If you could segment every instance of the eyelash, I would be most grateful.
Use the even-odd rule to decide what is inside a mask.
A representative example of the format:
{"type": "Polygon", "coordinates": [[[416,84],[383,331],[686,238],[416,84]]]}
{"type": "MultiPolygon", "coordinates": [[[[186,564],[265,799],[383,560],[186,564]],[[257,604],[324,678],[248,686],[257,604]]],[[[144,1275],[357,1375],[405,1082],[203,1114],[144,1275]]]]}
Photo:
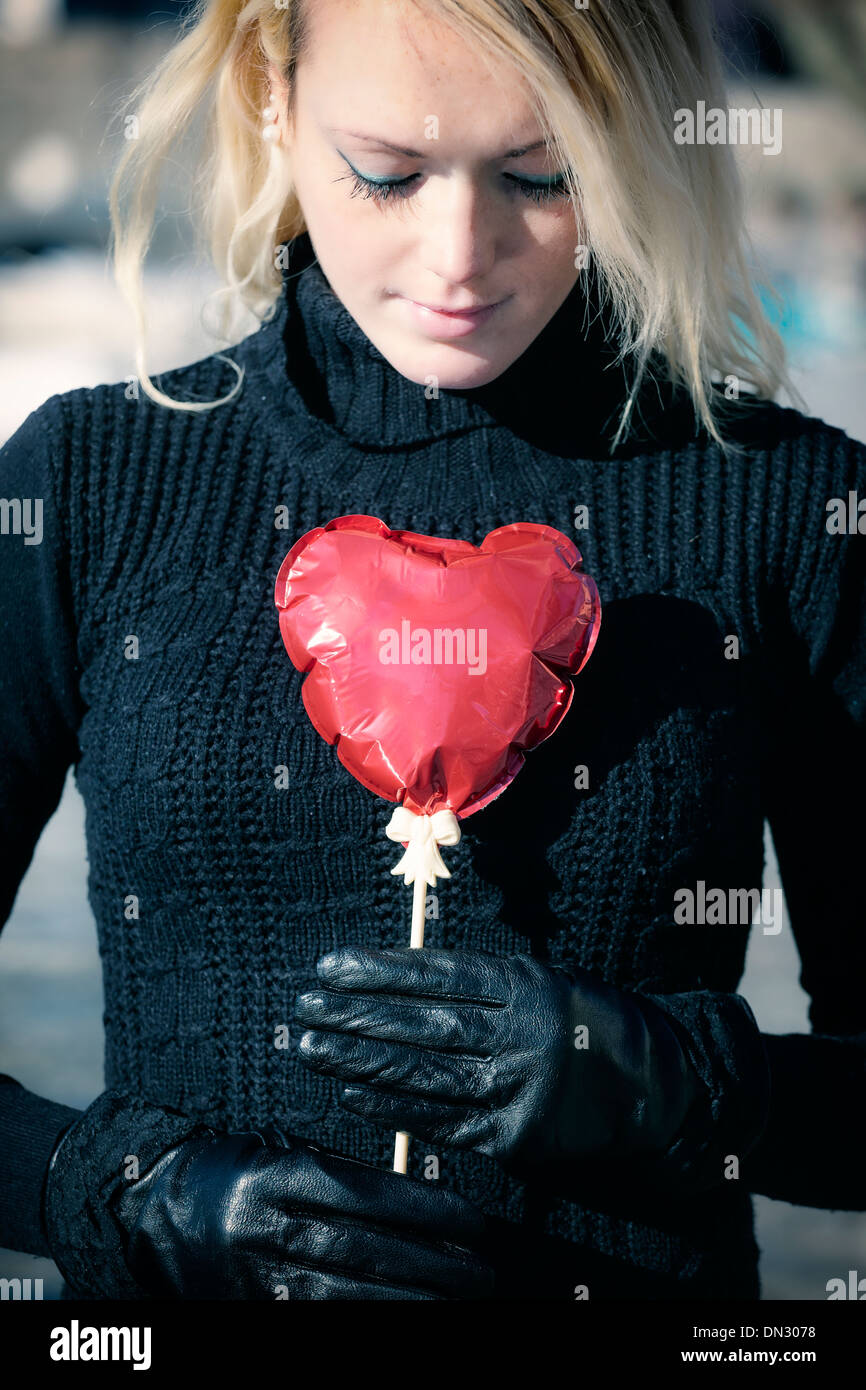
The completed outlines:
{"type": "MultiPolygon", "coordinates": [[[[352,189],[349,196],[361,195],[378,203],[385,203],[388,198],[393,197],[402,200],[412,196],[408,189],[420,175],[414,174],[404,179],[379,183],[367,179],[353,170],[348,174],[341,177],[352,179],[352,189]]],[[[515,175],[507,175],[503,176],[520,192],[537,203],[541,203],[569,194],[564,177],[560,175],[550,183],[542,185],[531,184],[515,175]]]]}

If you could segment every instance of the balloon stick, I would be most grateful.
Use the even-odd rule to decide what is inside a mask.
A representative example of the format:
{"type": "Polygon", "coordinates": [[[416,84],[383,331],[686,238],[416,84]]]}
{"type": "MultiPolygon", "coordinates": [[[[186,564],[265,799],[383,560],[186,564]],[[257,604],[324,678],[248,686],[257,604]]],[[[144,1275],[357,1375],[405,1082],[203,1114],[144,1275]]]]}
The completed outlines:
{"type": "MultiPolygon", "coordinates": [[[[398,864],[391,869],[391,874],[404,873],[404,884],[414,883],[410,941],[410,949],[423,948],[427,886],[436,887],[437,877],[451,877],[450,872],[438,852],[438,844],[457,844],[462,836],[457,818],[449,809],[440,810],[433,815],[416,815],[403,806],[397,806],[386,829],[389,838],[407,843],[406,851],[398,864]]],[[[407,1174],[409,1136],[407,1132],[397,1131],[395,1138],[393,1171],[407,1174]]]]}

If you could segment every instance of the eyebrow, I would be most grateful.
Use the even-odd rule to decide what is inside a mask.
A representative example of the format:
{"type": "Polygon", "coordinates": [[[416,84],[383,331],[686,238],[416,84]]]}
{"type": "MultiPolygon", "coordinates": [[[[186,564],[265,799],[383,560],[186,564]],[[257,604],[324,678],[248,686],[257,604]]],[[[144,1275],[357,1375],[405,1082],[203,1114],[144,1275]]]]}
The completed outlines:
{"type": "MultiPolygon", "coordinates": [[[[379,145],[393,151],[414,159],[423,159],[428,157],[427,153],[398,145],[376,136],[342,128],[328,128],[331,133],[338,133],[379,145]]],[[[530,152],[545,146],[547,141],[539,140],[531,144],[510,150],[498,158],[507,159],[519,158],[530,152]]]]}

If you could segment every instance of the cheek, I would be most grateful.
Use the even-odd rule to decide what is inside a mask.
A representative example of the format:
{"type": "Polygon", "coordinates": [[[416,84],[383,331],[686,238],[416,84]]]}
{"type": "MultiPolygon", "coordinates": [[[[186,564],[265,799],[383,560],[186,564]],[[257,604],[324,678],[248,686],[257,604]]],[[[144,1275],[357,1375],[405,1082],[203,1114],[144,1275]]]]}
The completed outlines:
{"type": "Polygon", "coordinates": [[[356,201],[349,197],[350,182],[342,178],[343,169],[312,150],[306,148],[293,163],[294,186],[311,233],[315,237],[315,229],[318,228],[320,241],[327,240],[336,247],[341,237],[346,235],[346,229],[350,228],[353,235],[356,227],[363,223],[364,219],[354,214],[356,201]]]}
{"type": "Polygon", "coordinates": [[[369,298],[372,288],[389,279],[385,244],[381,236],[377,237],[365,226],[355,224],[352,218],[344,215],[333,215],[318,244],[318,252],[320,263],[336,292],[354,313],[360,311],[363,303],[369,298]]]}
{"type": "Polygon", "coordinates": [[[568,292],[580,276],[582,265],[582,258],[579,253],[582,238],[580,228],[576,225],[570,207],[566,216],[561,218],[551,218],[546,227],[540,230],[532,248],[531,259],[527,267],[527,275],[532,275],[536,283],[550,285],[554,294],[568,292]]]}
{"type": "Polygon", "coordinates": [[[544,219],[544,224],[538,229],[537,244],[540,257],[560,266],[566,271],[569,267],[574,268],[575,250],[581,240],[583,235],[581,222],[577,219],[570,203],[565,201],[555,206],[544,219]]]}
{"type": "Polygon", "coordinates": [[[347,184],[333,182],[318,172],[300,171],[296,187],[307,227],[323,270],[338,292],[347,285],[365,282],[376,262],[377,249],[381,256],[381,238],[376,236],[376,228],[369,216],[369,209],[359,209],[345,191],[347,184]]]}

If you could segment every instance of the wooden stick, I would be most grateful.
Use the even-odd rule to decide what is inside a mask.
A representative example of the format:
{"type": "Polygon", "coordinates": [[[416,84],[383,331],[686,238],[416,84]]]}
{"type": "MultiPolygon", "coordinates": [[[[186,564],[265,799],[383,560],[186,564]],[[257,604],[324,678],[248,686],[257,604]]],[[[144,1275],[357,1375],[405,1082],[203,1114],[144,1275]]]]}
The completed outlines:
{"type": "MultiPolygon", "coordinates": [[[[413,883],[413,898],[410,948],[422,948],[424,943],[424,936],[427,881],[419,871],[413,883]]],[[[405,1132],[396,1132],[393,1171],[407,1174],[409,1134],[405,1132]]]]}

